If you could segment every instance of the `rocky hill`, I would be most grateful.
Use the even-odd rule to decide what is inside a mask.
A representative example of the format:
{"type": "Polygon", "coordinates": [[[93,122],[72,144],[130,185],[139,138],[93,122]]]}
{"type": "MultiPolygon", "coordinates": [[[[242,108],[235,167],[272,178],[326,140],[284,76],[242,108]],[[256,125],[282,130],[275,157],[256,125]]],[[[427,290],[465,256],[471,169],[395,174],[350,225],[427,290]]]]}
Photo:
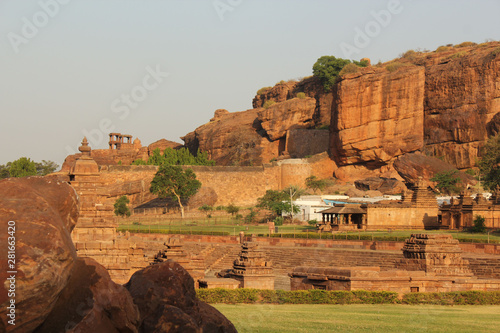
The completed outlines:
{"type": "Polygon", "coordinates": [[[358,178],[375,173],[392,176],[396,174],[393,164],[399,157],[409,153],[420,152],[430,157],[438,158],[460,169],[473,168],[481,148],[489,134],[498,133],[500,116],[495,117],[500,111],[500,42],[491,42],[478,45],[467,43],[455,46],[441,47],[433,52],[421,52],[409,51],[399,58],[389,62],[359,69],[356,73],[347,74],[341,77],[331,91],[326,92],[316,76],[299,81],[280,82],[273,87],[261,89],[253,101],[254,109],[235,113],[218,110],[211,121],[182,138],[191,150],[201,149],[208,152],[221,165],[264,163],[279,156],[304,157],[289,151],[291,139],[296,144],[307,146],[300,149],[302,156],[312,142],[310,133],[319,128],[330,126],[329,142],[321,147],[319,141],[309,150],[314,153],[328,151],[338,168],[334,175],[340,178],[358,178]],[[295,132],[295,129],[308,129],[312,131],[295,132]],[[292,137],[295,133],[300,133],[300,137],[292,137]]]}

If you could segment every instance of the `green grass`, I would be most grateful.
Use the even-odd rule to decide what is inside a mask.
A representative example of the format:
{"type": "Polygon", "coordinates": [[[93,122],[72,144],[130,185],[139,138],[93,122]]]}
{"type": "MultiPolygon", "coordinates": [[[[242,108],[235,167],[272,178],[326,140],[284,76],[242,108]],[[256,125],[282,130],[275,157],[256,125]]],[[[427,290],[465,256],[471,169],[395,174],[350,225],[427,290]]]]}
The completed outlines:
{"type": "Polygon", "coordinates": [[[500,306],[418,306],[396,305],[270,305],[266,304],[258,305],[236,305],[216,304],[215,307],[231,320],[239,332],[346,332],[368,332],[372,333],[381,332],[497,332],[500,322],[500,306]]]}

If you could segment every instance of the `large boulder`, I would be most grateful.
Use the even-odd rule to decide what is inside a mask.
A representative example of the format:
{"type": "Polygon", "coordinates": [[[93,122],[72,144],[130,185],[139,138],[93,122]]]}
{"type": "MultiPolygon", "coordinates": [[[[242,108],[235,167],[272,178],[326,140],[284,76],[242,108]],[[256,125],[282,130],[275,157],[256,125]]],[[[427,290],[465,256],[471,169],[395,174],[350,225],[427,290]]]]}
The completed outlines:
{"type": "MultiPolygon", "coordinates": [[[[455,166],[443,161],[443,160],[433,157],[425,155],[417,151],[416,153],[408,154],[399,157],[394,163],[394,167],[403,179],[410,184],[414,184],[421,178],[428,181],[438,173],[449,171],[456,170],[455,166]]],[[[458,172],[458,176],[464,185],[474,185],[478,182],[473,177],[463,172],[458,172]]]]}
{"type": "Polygon", "coordinates": [[[113,282],[105,268],[94,260],[89,258],[78,258],[73,271],[69,280],[48,317],[36,331],[38,333],[67,332],[131,333],[138,332],[139,312],[127,290],[122,286],[113,282]]]}
{"type": "Polygon", "coordinates": [[[140,332],[236,332],[235,327],[216,309],[197,299],[193,279],[185,269],[173,260],[168,260],[162,263],[153,265],[135,273],[125,286],[129,291],[140,311],[141,319],[140,332]]]}
{"type": "MultiPolygon", "coordinates": [[[[78,217],[78,202],[77,195],[71,186],[66,183],[53,180],[47,180],[41,177],[30,177],[26,178],[9,178],[0,181],[0,224],[3,231],[0,235],[0,249],[2,280],[0,287],[0,332],[3,325],[7,327],[7,310],[10,300],[7,296],[8,285],[5,275],[7,271],[17,271],[15,275],[15,327],[10,325],[14,332],[28,332],[32,331],[43,322],[53,308],[61,292],[70,279],[76,258],[76,252],[70,236],[71,231],[75,225],[78,217]],[[15,267],[7,266],[14,263],[6,260],[8,253],[7,249],[8,237],[15,237],[15,267]],[[15,228],[8,229],[8,221],[15,221],[15,228]],[[8,230],[13,231],[12,235],[7,234],[8,230]]],[[[11,238],[8,244],[12,244],[11,238]]]]}
{"type": "Polygon", "coordinates": [[[262,127],[272,141],[285,137],[288,130],[298,128],[310,128],[315,126],[313,117],[315,112],[316,102],[314,98],[307,97],[302,99],[298,98],[291,99],[283,102],[274,104],[266,109],[262,109],[257,115],[262,127]]]}
{"type": "Polygon", "coordinates": [[[400,194],[407,190],[407,188],[404,183],[394,178],[376,177],[371,177],[355,181],[355,185],[357,189],[365,191],[379,191],[383,194],[393,195],[396,194],[400,194]]]}

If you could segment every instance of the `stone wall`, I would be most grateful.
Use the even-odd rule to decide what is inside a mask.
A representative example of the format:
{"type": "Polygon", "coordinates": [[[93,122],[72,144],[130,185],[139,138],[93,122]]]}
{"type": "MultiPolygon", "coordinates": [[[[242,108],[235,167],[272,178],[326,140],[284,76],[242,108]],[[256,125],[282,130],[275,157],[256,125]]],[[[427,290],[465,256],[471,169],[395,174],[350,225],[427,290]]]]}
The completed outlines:
{"type": "MultiPolygon", "coordinates": [[[[216,205],[227,205],[232,203],[241,206],[250,206],[256,204],[256,199],[264,195],[267,190],[279,190],[291,185],[298,185],[305,188],[305,179],[313,174],[320,178],[329,178],[333,173],[333,164],[326,153],[307,159],[295,159],[280,161],[256,167],[193,166],[188,166],[193,170],[204,187],[212,189],[217,197],[216,205]]],[[[132,205],[138,205],[152,200],[157,197],[149,192],[150,183],[159,167],[154,166],[114,166],[100,166],[100,180],[102,185],[98,186],[97,190],[99,194],[106,198],[106,205],[113,205],[116,199],[123,195],[128,195],[132,205]]]]}
{"type": "Polygon", "coordinates": [[[389,228],[400,229],[423,229],[426,227],[437,226],[437,218],[439,210],[437,206],[433,208],[429,207],[398,207],[395,205],[388,205],[384,206],[380,205],[368,205],[367,210],[367,218],[369,222],[367,225],[367,229],[385,229],[389,228]]]}
{"type": "Polygon", "coordinates": [[[306,129],[290,129],[286,135],[286,149],[292,158],[301,158],[329,151],[329,141],[330,135],[328,130],[306,129]]]}

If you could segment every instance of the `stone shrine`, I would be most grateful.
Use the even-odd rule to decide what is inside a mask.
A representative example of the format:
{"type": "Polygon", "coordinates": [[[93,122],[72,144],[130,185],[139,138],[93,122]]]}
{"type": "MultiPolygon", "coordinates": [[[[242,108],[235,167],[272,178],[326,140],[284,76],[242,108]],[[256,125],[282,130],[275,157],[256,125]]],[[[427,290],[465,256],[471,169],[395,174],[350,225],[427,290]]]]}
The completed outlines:
{"type": "Polygon", "coordinates": [[[469,262],[461,258],[461,250],[458,246],[458,241],[453,239],[451,235],[412,234],[410,238],[406,240],[403,250],[404,258],[395,263],[398,269],[383,271],[378,267],[296,267],[290,275],[291,289],[296,290],[321,289],[326,290],[345,290],[392,291],[400,293],[417,292],[447,292],[477,290],[488,291],[500,291],[500,279],[479,279],[473,275],[469,267],[469,262]]]}
{"type": "Polygon", "coordinates": [[[233,268],[229,273],[231,278],[240,282],[240,288],[274,289],[274,279],[273,270],[270,262],[266,261],[264,255],[265,252],[259,248],[258,244],[253,242],[243,242],[239,258],[236,259],[233,264],[233,268]]]}

